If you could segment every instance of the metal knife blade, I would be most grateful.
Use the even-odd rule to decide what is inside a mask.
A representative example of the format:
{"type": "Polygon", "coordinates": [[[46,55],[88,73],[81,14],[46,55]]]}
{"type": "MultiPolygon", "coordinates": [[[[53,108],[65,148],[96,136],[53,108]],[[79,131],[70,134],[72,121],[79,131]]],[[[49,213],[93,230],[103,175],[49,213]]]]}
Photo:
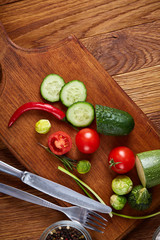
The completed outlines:
{"type": "Polygon", "coordinates": [[[25,171],[24,172],[12,167],[7,164],[0,161],[0,171],[2,171],[15,176],[21,179],[22,182],[44,193],[56,198],[72,204],[75,205],[89,209],[103,213],[109,213],[113,210],[110,207],[97,201],[83,195],[69,188],[62,185],[49,180],[32,173],[25,171]]]}
{"type": "Polygon", "coordinates": [[[26,171],[25,171],[22,176],[21,179],[24,183],[40,191],[56,198],[70,203],[76,205],[86,208],[94,210],[100,212],[105,213],[109,213],[111,212],[111,208],[101,203],[83,195],[75,191],[60,184],[54,182],[47,179],[31,173],[26,171]]]}

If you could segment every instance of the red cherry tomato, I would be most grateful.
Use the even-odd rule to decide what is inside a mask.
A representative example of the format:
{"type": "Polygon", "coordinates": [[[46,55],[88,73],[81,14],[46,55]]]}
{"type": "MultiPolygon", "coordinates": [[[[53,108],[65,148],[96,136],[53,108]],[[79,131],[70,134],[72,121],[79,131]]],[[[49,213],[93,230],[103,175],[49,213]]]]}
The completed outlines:
{"type": "Polygon", "coordinates": [[[72,141],[70,136],[66,133],[62,131],[59,131],[54,133],[49,137],[48,142],[49,149],[55,154],[58,155],[62,155],[66,153],[71,150],[72,145],[72,141]]]}
{"type": "Polygon", "coordinates": [[[76,143],[77,146],[80,152],[88,154],[94,153],[98,148],[100,144],[100,138],[97,132],[93,129],[87,128],[83,128],[85,129],[81,129],[77,134],[75,139],[76,143]]]}
{"type": "Polygon", "coordinates": [[[108,159],[109,165],[113,171],[114,171],[120,174],[123,174],[128,172],[134,167],[135,163],[135,157],[133,152],[128,148],[124,146],[120,146],[122,147],[117,147],[112,150],[109,154],[108,159]]]}

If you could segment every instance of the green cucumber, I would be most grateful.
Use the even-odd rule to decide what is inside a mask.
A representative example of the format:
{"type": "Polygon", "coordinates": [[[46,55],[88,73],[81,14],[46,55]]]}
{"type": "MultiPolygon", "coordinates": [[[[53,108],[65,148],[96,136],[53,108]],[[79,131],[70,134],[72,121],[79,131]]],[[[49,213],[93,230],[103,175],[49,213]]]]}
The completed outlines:
{"type": "Polygon", "coordinates": [[[65,83],[63,79],[63,78],[56,74],[50,74],[46,76],[41,84],[40,88],[40,92],[43,98],[48,101],[53,102],[59,101],[60,99],[60,91],[63,86],[65,83]]]}
{"type": "Polygon", "coordinates": [[[96,117],[97,128],[97,132],[101,133],[105,135],[113,135],[118,136],[123,135],[127,135],[133,130],[134,126],[134,120],[132,116],[127,112],[117,109],[105,106],[100,105],[96,105],[95,109],[96,117]]]}
{"type": "Polygon", "coordinates": [[[67,121],[71,123],[73,126],[78,127],[84,127],[89,126],[94,119],[94,109],[93,105],[87,102],[77,102],[73,104],[68,108],[68,109],[66,113],[66,117],[67,121]]]}
{"type": "Polygon", "coordinates": [[[160,150],[150,150],[152,151],[141,152],[143,153],[138,153],[136,156],[136,166],[138,175],[141,182],[144,187],[150,188],[159,184],[160,184],[160,150]]]}
{"type": "Polygon", "coordinates": [[[65,84],[62,88],[60,92],[60,98],[62,103],[67,107],[71,106],[74,103],[80,101],[85,101],[87,96],[87,91],[85,86],[84,83],[78,80],[73,80],[65,84]]]}

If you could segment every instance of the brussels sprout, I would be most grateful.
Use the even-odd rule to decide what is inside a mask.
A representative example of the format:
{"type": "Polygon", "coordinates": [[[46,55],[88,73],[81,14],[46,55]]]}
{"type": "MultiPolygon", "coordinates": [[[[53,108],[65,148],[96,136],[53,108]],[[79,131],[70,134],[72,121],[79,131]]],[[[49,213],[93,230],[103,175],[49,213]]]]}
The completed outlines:
{"type": "Polygon", "coordinates": [[[49,120],[45,119],[43,119],[39,120],[37,123],[36,121],[35,127],[35,131],[38,133],[42,134],[46,134],[48,131],[49,133],[49,131],[51,127],[51,122],[50,124],[49,120]]]}
{"type": "Polygon", "coordinates": [[[115,193],[119,195],[123,195],[127,194],[132,190],[133,184],[132,180],[127,176],[125,175],[120,175],[122,176],[117,176],[114,180],[113,178],[112,185],[112,189],[115,193]]]}
{"type": "Polygon", "coordinates": [[[141,185],[138,185],[134,187],[129,195],[128,200],[129,205],[133,208],[139,210],[143,210],[148,209],[152,201],[152,197],[150,192],[149,194],[149,192],[146,188],[141,185]]]}
{"type": "Polygon", "coordinates": [[[121,196],[114,194],[110,197],[110,203],[113,208],[117,210],[119,210],[123,209],[127,201],[127,198],[125,196],[121,196]]]}
{"type": "Polygon", "coordinates": [[[89,172],[89,171],[91,167],[91,163],[87,160],[82,160],[78,162],[77,167],[77,171],[82,174],[84,174],[88,172],[89,172]]]}

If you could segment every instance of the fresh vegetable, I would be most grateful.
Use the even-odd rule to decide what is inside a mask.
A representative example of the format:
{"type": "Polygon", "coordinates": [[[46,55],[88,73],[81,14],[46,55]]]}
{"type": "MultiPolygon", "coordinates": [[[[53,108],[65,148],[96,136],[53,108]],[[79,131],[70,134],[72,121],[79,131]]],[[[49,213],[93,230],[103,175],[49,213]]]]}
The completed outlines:
{"type": "Polygon", "coordinates": [[[54,133],[49,137],[48,142],[49,149],[55,154],[58,155],[62,155],[70,151],[70,150],[72,146],[72,141],[70,136],[66,133],[62,131],[59,131],[54,133]]]}
{"type": "Polygon", "coordinates": [[[128,148],[124,146],[120,146],[120,147],[113,148],[109,154],[108,159],[109,165],[113,171],[114,171],[120,174],[123,174],[128,172],[134,167],[135,163],[135,157],[133,151],[128,148]]]}
{"type": "Polygon", "coordinates": [[[116,194],[113,194],[110,198],[110,203],[113,208],[117,210],[122,210],[124,207],[127,201],[127,198],[124,196],[120,196],[116,194]]]}
{"type": "Polygon", "coordinates": [[[62,103],[67,107],[71,106],[74,103],[80,101],[85,101],[87,96],[87,91],[85,86],[84,83],[78,80],[73,80],[65,84],[62,88],[60,92],[60,98],[62,103]]]}
{"type": "Polygon", "coordinates": [[[106,106],[96,105],[95,109],[96,117],[97,128],[97,132],[101,133],[105,135],[127,135],[133,130],[134,126],[134,120],[132,116],[128,113],[124,111],[118,109],[112,108],[106,106]]]}
{"type": "Polygon", "coordinates": [[[35,130],[37,133],[44,134],[48,133],[51,127],[51,124],[49,120],[45,119],[40,119],[42,120],[37,121],[35,125],[35,130]]]}
{"type": "Polygon", "coordinates": [[[81,151],[83,153],[90,154],[95,152],[98,148],[100,144],[100,138],[98,134],[94,129],[88,128],[83,128],[85,129],[81,129],[77,134],[75,139],[77,147],[78,147],[79,151],[81,151]]]}
{"type": "Polygon", "coordinates": [[[65,168],[68,169],[73,170],[73,168],[76,168],[77,162],[77,160],[72,159],[64,155],[57,155],[52,152],[49,148],[45,146],[40,143],[37,144],[40,145],[42,147],[48,152],[53,155],[62,162],[65,168]]]}
{"type": "Polygon", "coordinates": [[[97,195],[99,194],[95,194],[97,193],[85,183],[73,174],[67,170],[59,166],[58,165],[58,169],[63,172],[70,176],[77,181],[82,185],[88,189],[101,203],[105,204],[103,200],[97,195]]]}
{"type": "MultiPolygon", "coordinates": [[[[98,200],[103,204],[105,204],[105,203],[97,193],[89,186],[84,182],[78,178],[73,174],[71,173],[67,170],[59,166],[58,165],[58,169],[68,175],[72,177],[78,184],[78,185],[81,184],[80,186],[82,187],[82,185],[90,191],[97,199],[98,200]]],[[[143,216],[130,216],[122,214],[117,213],[112,211],[109,215],[112,217],[114,215],[124,218],[133,219],[145,219],[153,217],[160,214],[160,211],[157,212],[149,215],[143,216]]],[[[86,194],[91,198],[92,198],[86,189],[83,189],[86,194]]]]}
{"type": "Polygon", "coordinates": [[[82,160],[78,162],[77,166],[77,170],[79,173],[84,174],[90,171],[91,165],[91,163],[87,160],[82,160]]]}
{"type": "Polygon", "coordinates": [[[134,187],[129,195],[128,200],[129,205],[133,208],[139,210],[145,210],[149,208],[152,201],[152,197],[150,193],[148,192],[147,188],[146,188],[141,185],[139,185],[134,187]]]}
{"type": "Polygon", "coordinates": [[[138,174],[138,175],[143,186],[149,188],[157,185],[160,184],[160,148],[159,150],[145,151],[147,152],[138,153],[136,157],[136,166],[138,174]]]}
{"type": "Polygon", "coordinates": [[[123,195],[127,194],[132,190],[133,184],[132,180],[127,176],[125,175],[121,175],[119,176],[118,176],[112,180],[112,189],[115,193],[119,195],[123,195]]]}
{"type": "Polygon", "coordinates": [[[41,84],[40,88],[40,92],[43,98],[48,101],[53,102],[59,101],[60,97],[59,94],[60,96],[60,91],[62,87],[63,87],[65,83],[63,79],[63,78],[56,74],[48,74],[50,75],[46,76],[41,84]]]}
{"type": "Polygon", "coordinates": [[[31,110],[42,110],[50,113],[58,119],[60,120],[64,120],[65,118],[65,113],[63,112],[59,109],[49,104],[38,102],[29,102],[27,103],[26,103],[18,108],[11,117],[8,124],[8,127],[11,127],[14,122],[25,112],[31,110]]]}
{"type": "Polygon", "coordinates": [[[77,102],[73,104],[68,108],[68,109],[66,113],[66,117],[69,123],[70,122],[73,126],[78,127],[84,127],[89,126],[94,119],[94,109],[93,105],[87,102],[77,102]]]}

